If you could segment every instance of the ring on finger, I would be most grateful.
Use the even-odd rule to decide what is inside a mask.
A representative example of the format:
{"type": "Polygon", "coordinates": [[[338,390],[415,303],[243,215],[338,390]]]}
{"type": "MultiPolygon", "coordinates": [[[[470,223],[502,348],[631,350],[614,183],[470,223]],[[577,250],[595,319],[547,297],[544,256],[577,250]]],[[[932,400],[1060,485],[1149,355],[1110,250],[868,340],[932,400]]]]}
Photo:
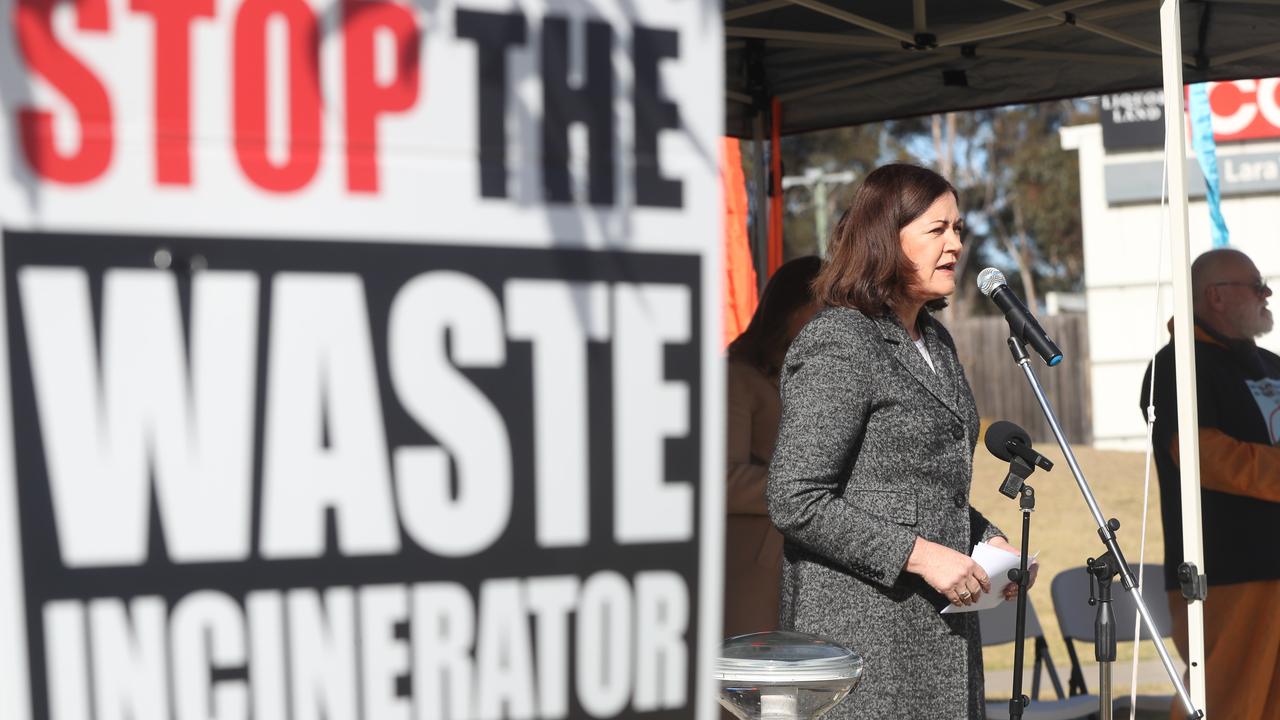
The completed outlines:
{"type": "Polygon", "coordinates": [[[971,594],[969,591],[965,590],[958,593],[958,595],[962,600],[971,596],[971,594]]]}

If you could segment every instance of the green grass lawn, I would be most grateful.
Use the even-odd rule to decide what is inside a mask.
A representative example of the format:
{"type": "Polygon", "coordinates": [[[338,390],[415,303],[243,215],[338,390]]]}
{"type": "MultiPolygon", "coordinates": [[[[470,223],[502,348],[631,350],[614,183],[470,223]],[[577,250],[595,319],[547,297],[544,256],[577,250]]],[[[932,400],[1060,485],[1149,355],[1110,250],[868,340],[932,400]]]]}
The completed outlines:
{"type": "MultiPolygon", "coordinates": [[[[1036,494],[1036,509],[1031,518],[1030,552],[1039,551],[1040,574],[1031,594],[1055,664],[1062,668],[1070,662],[1054,613],[1049,581],[1060,571],[1085,564],[1086,559],[1106,552],[1097,534],[1097,526],[1057,444],[1039,443],[1036,449],[1056,464],[1051,472],[1037,471],[1028,479],[1036,494]]],[[[1140,556],[1145,458],[1144,453],[1097,450],[1081,446],[1072,450],[1105,518],[1117,518],[1122,524],[1117,536],[1127,560],[1134,567],[1141,561],[1160,564],[1163,560],[1163,538],[1157,482],[1152,468],[1145,551],[1140,556]]],[[[1017,502],[1002,495],[997,491],[1008,469],[1008,463],[995,459],[980,442],[975,459],[971,503],[1007,534],[1011,543],[1018,547],[1021,539],[1021,513],[1017,502]]],[[[986,649],[984,662],[989,669],[1010,669],[1013,665],[1013,643],[986,649]]],[[[1115,671],[1116,687],[1127,687],[1133,643],[1120,643],[1115,671]]],[[[1139,659],[1149,661],[1158,659],[1149,641],[1144,641],[1139,659]]],[[[1092,644],[1076,643],[1081,661],[1092,661],[1092,644]]],[[[1085,677],[1092,690],[1097,677],[1085,677]]],[[[1124,592],[1118,582],[1113,591],[1124,592]]],[[[1168,692],[1167,685],[1153,690],[1168,692]]],[[[1167,646],[1177,656],[1170,641],[1167,646]]],[[[1027,646],[1028,662],[1031,647],[1027,646]]]]}

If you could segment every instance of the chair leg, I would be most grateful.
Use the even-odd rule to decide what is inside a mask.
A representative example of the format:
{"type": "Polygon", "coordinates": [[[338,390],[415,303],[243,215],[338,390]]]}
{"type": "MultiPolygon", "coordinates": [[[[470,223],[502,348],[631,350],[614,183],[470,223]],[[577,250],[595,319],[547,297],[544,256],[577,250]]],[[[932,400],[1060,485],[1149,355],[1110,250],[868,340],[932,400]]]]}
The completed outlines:
{"type": "Polygon", "coordinates": [[[1073,696],[1087,694],[1087,687],[1083,675],[1079,659],[1071,639],[1069,638],[1064,638],[1070,658],[1072,667],[1068,682],[1069,690],[1069,694],[1073,696]]]}
{"type": "Polygon", "coordinates": [[[1048,650],[1047,642],[1043,638],[1039,638],[1037,644],[1037,649],[1038,653],[1043,647],[1043,659],[1051,683],[1058,699],[1063,699],[1064,695],[1063,688],[1054,664],[1048,650]]]}
{"type": "Polygon", "coordinates": [[[1034,649],[1034,658],[1031,689],[1031,700],[1039,701],[1040,683],[1044,660],[1044,642],[1043,638],[1036,638],[1034,649]]]}

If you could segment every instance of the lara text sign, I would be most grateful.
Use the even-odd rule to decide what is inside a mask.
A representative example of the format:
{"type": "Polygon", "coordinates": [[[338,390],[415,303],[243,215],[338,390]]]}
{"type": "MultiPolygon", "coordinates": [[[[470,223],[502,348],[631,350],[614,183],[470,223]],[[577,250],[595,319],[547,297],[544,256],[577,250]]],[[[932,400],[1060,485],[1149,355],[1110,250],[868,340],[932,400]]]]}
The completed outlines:
{"type": "MultiPolygon", "coordinates": [[[[1222,196],[1280,192],[1280,153],[1267,152],[1263,153],[1221,154],[1218,158],[1222,196]]],[[[1144,162],[1110,163],[1104,166],[1104,179],[1107,201],[1112,204],[1134,202],[1158,201],[1162,196],[1162,168],[1160,162],[1144,162]]],[[[1205,186],[1203,176],[1196,161],[1190,160],[1186,166],[1188,190],[1191,197],[1205,197],[1205,186]]]]}

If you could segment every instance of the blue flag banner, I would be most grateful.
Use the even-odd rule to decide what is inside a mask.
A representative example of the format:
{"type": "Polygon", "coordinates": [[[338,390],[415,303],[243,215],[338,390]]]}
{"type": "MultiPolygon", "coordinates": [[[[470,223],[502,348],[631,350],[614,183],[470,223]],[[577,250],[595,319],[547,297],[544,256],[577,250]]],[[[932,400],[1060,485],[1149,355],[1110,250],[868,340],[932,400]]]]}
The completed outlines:
{"type": "Polygon", "coordinates": [[[1210,107],[1206,85],[1202,83],[1189,85],[1189,111],[1191,122],[1192,144],[1206,183],[1206,198],[1210,215],[1213,248],[1228,246],[1228,230],[1221,209],[1220,181],[1216,156],[1216,144],[1212,127],[1210,107]]]}

